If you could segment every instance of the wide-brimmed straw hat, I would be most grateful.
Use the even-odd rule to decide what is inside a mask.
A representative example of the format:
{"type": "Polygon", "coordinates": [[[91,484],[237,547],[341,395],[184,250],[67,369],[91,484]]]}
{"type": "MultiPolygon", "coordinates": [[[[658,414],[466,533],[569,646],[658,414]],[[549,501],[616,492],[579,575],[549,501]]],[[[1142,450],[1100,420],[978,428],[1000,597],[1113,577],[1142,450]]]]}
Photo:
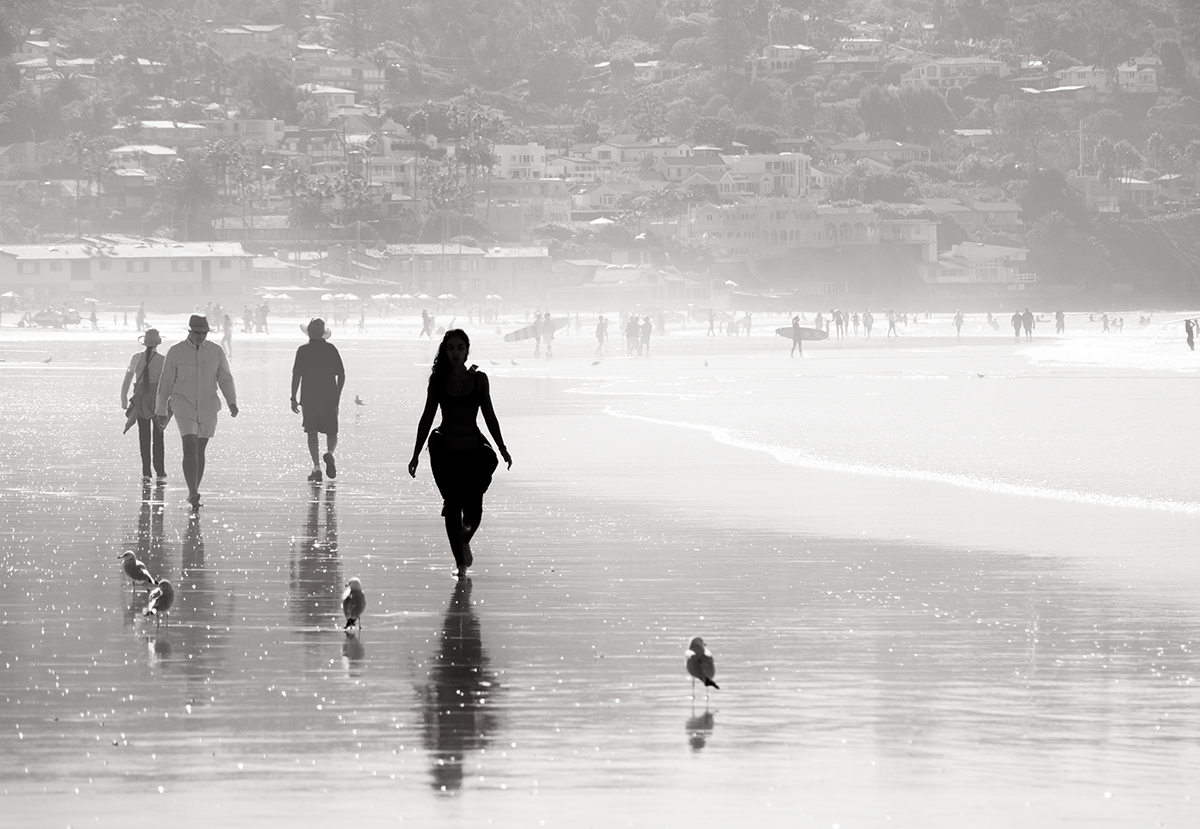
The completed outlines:
{"type": "Polygon", "coordinates": [[[314,318],[307,324],[300,324],[300,330],[312,339],[327,339],[331,336],[331,332],[326,328],[324,321],[320,318],[314,318]]]}
{"type": "Polygon", "coordinates": [[[206,316],[200,315],[191,315],[189,321],[188,330],[192,332],[207,333],[211,330],[206,316]]]}
{"type": "Polygon", "coordinates": [[[145,346],[150,347],[157,346],[163,342],[158,330],[152,328],[146,330],[144,334],[139,337],[145,346]]]}

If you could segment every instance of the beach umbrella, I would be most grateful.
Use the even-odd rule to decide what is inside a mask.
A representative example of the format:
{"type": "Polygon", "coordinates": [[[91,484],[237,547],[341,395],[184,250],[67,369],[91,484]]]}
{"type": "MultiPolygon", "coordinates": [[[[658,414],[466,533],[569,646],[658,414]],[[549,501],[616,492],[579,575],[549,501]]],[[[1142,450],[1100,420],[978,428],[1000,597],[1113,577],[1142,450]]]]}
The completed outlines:
{"type": "Polygon", "coordinates": [[[332,301],[335,299],[335,295],[331,293],[321,294],[320,299],[322,301],[332,301]]]}
{"type": "Polygon", "coordinates": [[[595,226],[601,226],[617,224],[614,220],[604,217],[600,217],[590,221],[589,224],[595,226]]]}
{"type": "Polygon", "coordinates": [[[5,298],[15,298],[19,295],[12,291],[8,291],[0,295],[0,297],[5,298]]]}
{"type": "Polygon", "coordinates": [[[82,302],[94,304],[99,304],[100,300],[94,298],[86,297],[85,297],[82,302]]]}
{"type": "Polygon", "coordinates": [[[372,300],[385,300],[391,298],[391,295],[384,293],[379,294],[371,295],[372,300]]]}
{"type": "Polygon", "coordinates": [[[415,298],[420,299],[431,299],[432,297],[431,296],[423,292],[418,294],[415,298]]]}
{"type": "Polygon", "coordinates": [[[274,296],[275,299],[280,300],[290,300],[291,296],[285,293],[281,293],[274,296]]]}
{"type": "Polygon", "coordinates": [[[438,296],[438,299],[442,300],[457,299],[457,297],[450,293],[445,293],[438,296]]]}
{"type": "Polygon", "coordinates": [[[411,299],[414,297],[408,293],[403,293],[401,294],[397,294],[393,295],[394,298],[401,299],[411,299]]]}
{"type": "Polygon", "coordinates": [[[356,301],[360,298],[358,296],[352,293],[345,293],[337,295],[339,299],[354,301],[356,301]]]}

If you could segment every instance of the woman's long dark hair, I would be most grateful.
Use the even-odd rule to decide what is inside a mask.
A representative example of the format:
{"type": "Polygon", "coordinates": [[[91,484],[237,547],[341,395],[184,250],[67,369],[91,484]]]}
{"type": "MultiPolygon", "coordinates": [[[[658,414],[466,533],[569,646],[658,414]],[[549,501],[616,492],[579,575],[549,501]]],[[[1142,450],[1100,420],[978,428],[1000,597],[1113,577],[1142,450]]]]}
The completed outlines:
{"type": "Polygon", "coordinates": [[[470,341],[468,335],[461,329],[455,329],[447,330],[444,335],[432,364],[428,388],[433,391],[449,372],[449,363],[446,353],[446,344],[450,338],[455,337],[461,338],[466,347],[468,358],[470,350],[470,341]]]}

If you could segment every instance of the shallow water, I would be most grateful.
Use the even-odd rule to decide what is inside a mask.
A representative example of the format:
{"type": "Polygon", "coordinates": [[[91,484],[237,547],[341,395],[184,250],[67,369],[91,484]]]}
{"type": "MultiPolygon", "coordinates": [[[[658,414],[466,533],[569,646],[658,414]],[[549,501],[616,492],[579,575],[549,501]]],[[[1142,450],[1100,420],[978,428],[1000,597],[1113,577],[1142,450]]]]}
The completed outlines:
{"type": "Polygon", "coordinates": [[[169,432],[167,487],[141,488],[134,435],[120,435],[119,382],[133,349],[116,337],[15,338],[3,342],[0,563],[4,586],[0,610],[0,808],[16,826],[159,823],[158,811],[223,825],[353,818],[371,824],[554,826],[810,825],[831,826],[1194,825],[1197,815],[1200,727],[1196,703],[1198,609],[1188,589],[1162,590],[1120,573],[1130,561],[1177,581],[1190,547],[1197,493],[1188,470],[1170,459],[1194,447],[1185,412],[1193,378],[1187,369],[1084,366],[1006,343],[811,347],[805,361],[787,362],[783,340],[705,341],[692,333],[664,336],[654,359],[592,361],[589,339],[564,337],[552,366],[487,335],[478,336],[473,357],[490,372],[515,470],[496,474],[469,582],[452,579],[426,461],[414,482],[404,474],[431,346],[407,339],[339,337],[350,384],[368,405],[343,407],[338,482],[311,488],[299,419],[286,408],[293,340],[238,337],[233,364],[242,415],[219,421],[197,520],[184,507],[176,436],[169,432]],[[1158,527],[1155,544],[1126,559],[1100,522],[1075,527],[1083,553],[1010,545],[989,513],[1016,499],[1041,523],[1102,509],[1112,523],[1158,527]],[[168,624],[156,629],[115,559],[130,548],[179,591],[168,624]],[[888,530],[912,510],[901,496],[876,496],[889,479],[955,508],[919,540],[888,530]],[[833,532],[801,510],[758,520],[752,489],[805,485],[806,509],[859,532],[833,532]],[[693,698],[682,655],[692,635],[703,635],[715,652],[719,690],[693,698]],[[369,600],[362,633],[340,632],[339,593],[349,576],[361,577],[369,600]],[[994,543],[957,545],[955,524],[994,543]],[[868,504],[850,504],[837,480],[851,480],[868,504]],[[1006,446],[1025,450],[1028,464],[1008,464],[1006,446]],[[1071,499],[1063,491],[1127,500],[1071,499]],[[984,483],[952,478],[965,469],[984,483]]]}

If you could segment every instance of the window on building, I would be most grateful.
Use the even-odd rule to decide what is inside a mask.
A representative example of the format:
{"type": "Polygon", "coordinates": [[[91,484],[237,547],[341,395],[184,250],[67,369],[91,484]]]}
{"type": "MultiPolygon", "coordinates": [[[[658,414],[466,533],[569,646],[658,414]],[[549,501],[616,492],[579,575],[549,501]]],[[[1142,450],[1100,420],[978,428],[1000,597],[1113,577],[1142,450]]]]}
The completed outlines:
{"type": "Polygon", "coordinates": [[[219,261],[219,269],[231,269],[231,260],[227,258],[220,258],[219,261]]]}
{"type": "Polygon", "coordinates": [[[52,272],[60,272],[62,269],[62,260],[49,262],[49,270],[52,272]]]}
{"type": "Polygon", "coordinates": [[[187,259],[173,259],[171,265],[172,272],[189,272],[193,271],[194,265],[193,260],[187,259]]]}
{"type": "Polygon", "coordinates": [[[18,274],[36,274],[40,273],[40,263],[36,262],[18,262],[18,274]]]}
{"type": "Polygon", "coordinates": [[[148,260],[141,260],[134,259],[130,260],[127,260],[126,267],[128,273],[141,273],[148,272],[149,268],[149,264],[148,260]]]}
{"type": "Polygon", "coordinates": [[[98,266],[99,270],[103,271],[107,271],[111,270],[111,260],[102,259],[98,261],[98,266]]]}

